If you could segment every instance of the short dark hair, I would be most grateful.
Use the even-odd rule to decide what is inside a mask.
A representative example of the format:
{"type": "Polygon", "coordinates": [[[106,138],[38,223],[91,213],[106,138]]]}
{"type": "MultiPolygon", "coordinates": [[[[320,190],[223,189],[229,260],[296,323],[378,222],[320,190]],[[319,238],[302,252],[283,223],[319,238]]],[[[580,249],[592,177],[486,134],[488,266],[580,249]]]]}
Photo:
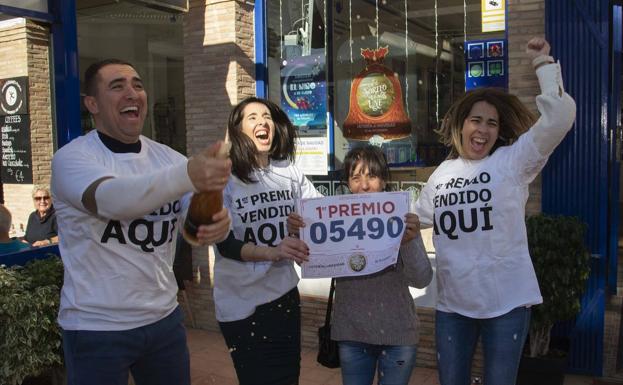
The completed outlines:
{"type": "Polygon", "coordinates": [[[390,179],[390,173],[386,157],[381,148],[377,146],[369,145],[364,146],[351,149],[346,155],[344,161],[344,168],[343,175],[344,181],[346,184],[359,163],[367,167],[369,175],[380,178],[384,182],[386,183],[386,190],[390,179]]]}
{"type": "Polygon", "coordinates": [[[228,130],[229,138],[232,144],[230,155],[232,163],[232,173],[239,179],[245,183],[254,183],[255,181],[251,179],[251,173],[255,170],[260,169],[258,158],[258,152],[254,143],[247,135],[242,132],[242,121],[244,117],[244,110],[247,105],[254,103],[259,103],[265,105],[268,109],[270,113],[274,124],[275,130],[272,143],[269,152],[269,160],[283,160],[287,159],[293,162],[295,155],[295,142],[297,135],[296,130],[285,112],[276,104],[269,100],[255,97],[248,97],[232,108],[228,123],[228,130]]]}
{"type": "Polygon", "coordinates": [[[84,91],[87,96],[94,96],[97,91],[97,76],[100,69],[106,66],[111,65],[126,65],[131,67],[136,70],[134,66],[130,63],[126,61],[120,59],[112,58],[101,60],[90,65],[85,72],[84,79],[84,91]]]}

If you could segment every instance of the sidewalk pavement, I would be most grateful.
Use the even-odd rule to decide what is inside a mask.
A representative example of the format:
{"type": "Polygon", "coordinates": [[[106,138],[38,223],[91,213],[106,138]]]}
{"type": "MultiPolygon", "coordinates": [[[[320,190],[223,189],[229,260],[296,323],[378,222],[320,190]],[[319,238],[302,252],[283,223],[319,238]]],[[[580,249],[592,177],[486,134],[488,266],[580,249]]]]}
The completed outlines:
{"type": "MultiPolygon", "coordinates": [[[[193,385],[234,385],[238,384],[231,359],[221,334],[217,332],[195,329],[188,329],[187,336],[191,359],[191,376],[193,385]]],[[[322,366],[316,362],[316,349],[303,348],[302,355],[300,385],[341,385],[340,369],[330,369],[322,366]]],[[[411,377],[409,385],[439,385],[436,369],[432,369],[416,367],[411,377]]],[[[591,385],[594,381],[589,377],[568,375],[565,379],[565,385],[591,385]]]]}

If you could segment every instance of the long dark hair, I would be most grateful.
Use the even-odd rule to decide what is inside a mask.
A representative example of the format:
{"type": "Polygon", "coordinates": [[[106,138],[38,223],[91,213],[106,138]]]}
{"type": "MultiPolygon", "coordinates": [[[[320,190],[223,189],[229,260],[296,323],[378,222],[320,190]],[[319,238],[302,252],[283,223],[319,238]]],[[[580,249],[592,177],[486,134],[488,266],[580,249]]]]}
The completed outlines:
{"type": "Polygon", "coordinates": [[[232,144],[230,155],[232,163],[232,173],[242,181],[246,183],[255,183],[256,181],[250,178],[253,171],[261,168],[258,159],[259,154],[255,145],[251,139],[247,135],[242,132],[242,122],[244,115],[244,110],[246,106],[252,103],[259,103],[265,105],[268,109],[270,113],[274,124],[275,130],[272,143],[269,152],[269,161],[274,160],[283,160],[287,159],[293,162],[295,155],[295,140],[297,136],[296,130],[286,114],[279,106],[268,100],[255,97],[250,97],[245,99],[235,106],[230,114],[228,124],[228,130],[229,138],[232,144]]]}
{"type": "Polygon", "coordinates": [[[344,182],[348,185],[349,178],[355,170],[358,164],[367,167],[369,175],[380,178],[385,184],[385,191],[388,191],[389,187],[390,174],[389,169],[385,155],[380,147],[369,145],[356,148],[350,150],[345,157],[344,162],[344,167],[343,176],[344,182]]]}

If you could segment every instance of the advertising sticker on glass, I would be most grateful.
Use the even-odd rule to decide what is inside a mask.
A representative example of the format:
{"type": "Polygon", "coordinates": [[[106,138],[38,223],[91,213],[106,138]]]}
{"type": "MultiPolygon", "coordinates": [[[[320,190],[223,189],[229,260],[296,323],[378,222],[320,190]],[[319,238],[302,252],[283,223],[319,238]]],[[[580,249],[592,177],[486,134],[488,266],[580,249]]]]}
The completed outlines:
{"type": "Polygon", "coordinates": [[[310,55],[312,56],[299,57],[283,60],[281,68],[281,106],[295,126],[301,131],[326,129],[326,92],[325,69],[325,57],[321,55],[310,55]]]}

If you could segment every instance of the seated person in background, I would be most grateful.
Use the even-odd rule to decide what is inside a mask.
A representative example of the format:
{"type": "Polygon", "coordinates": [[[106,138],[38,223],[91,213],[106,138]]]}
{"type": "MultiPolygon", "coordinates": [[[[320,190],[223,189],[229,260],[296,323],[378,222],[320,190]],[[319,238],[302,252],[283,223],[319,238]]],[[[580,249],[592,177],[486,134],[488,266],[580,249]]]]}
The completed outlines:
{"type": "Polygon", "coordinates": [[[20,251],[26,249],[30,248],[28,245],[22,242],[18,239],[14,237],[12,238],[8,235],[11,228],[12,216],[8,209],[4,205],[0,204],[0,254],[8,254],[20,251]]]}
{"type": "Polygon", "coordinates": [[[40,185],[36,185],[33,190],[33,201],[35,209],[30,215],[28,221],[25,233],[24,240],[25,241],[36,247],[49,245],[58,242],[56,213],[53,206],[50,192],[48,186],[40,185]]]}

